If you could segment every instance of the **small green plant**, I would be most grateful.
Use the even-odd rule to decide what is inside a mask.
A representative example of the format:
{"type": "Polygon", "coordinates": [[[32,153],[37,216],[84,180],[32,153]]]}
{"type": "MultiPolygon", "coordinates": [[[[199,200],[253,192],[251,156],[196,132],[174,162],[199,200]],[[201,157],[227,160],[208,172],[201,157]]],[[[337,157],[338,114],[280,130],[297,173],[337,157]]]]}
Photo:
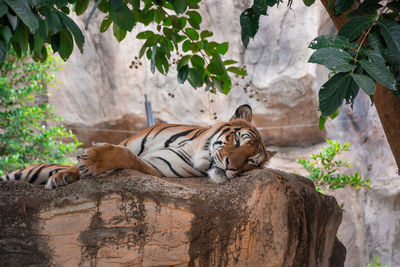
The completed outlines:
{"type": "Polygon", "coordinates": [[[15,52],[11,51],[8,55],[0,71],[0,175],[26,166],[27,165],[42,162],[67,163],[71,161],[66,158],[67,154],[73,152],[80,144],[70,130],[68,130],[62,126],[48,126],[47,123],[53,121],[59,121],[62,119],[54,114],[54,108],[46,103],[38,103],[41,97],[47,97],[45,86],[55,81],[55,77],[54,73],[57,68],[58,60],[54,57],[49,57],[47,61],[40,63],[33,62],[30,58],[26,57],[18,58],[15,52]]]}
{"type": "Polygon", "coordinates": [[[300,158],[296,161],[300,164],[309,172],[309,178],[318,186],[324,185],[329,186],[329,189],[335,189],[342,188],[346,186],[350,186],[354,188],[366,187],[370,187],[370,183],[369,179],[365,180],[364,181],[358,172],[352,175],[337,174],[338,169],[342,167],[351,167],[348,161],[338,161],[334,160],[335,157],[342,152],[350,150],[350,144],[348,143],[342,145],[338,142],[334,140],[327,140],[328,146],[324,147],[322,152],[318,154],[313,154],[311,157],[312,161],[306,159],[300,158]]]}
{"type": "MultiPolygon", "coordinates": [[[[381,263],[379,260],[378,256],[374,256],[374,262],[372,263],[368,263],[367,267],[382,267],[381,263]]],[[[383,267],[390,267],[390,265],[384,265],[383,267]]]]}

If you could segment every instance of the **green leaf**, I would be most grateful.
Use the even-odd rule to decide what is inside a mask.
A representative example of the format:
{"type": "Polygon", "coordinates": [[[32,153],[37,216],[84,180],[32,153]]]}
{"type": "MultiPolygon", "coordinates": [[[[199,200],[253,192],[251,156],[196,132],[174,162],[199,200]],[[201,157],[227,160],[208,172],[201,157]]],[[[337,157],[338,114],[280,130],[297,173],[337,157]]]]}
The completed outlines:
{"type": "Polygon", "coordinates": [[[191,62],[193,67],[196,68],[204,68],[205,63],[203,58],[197,55],[193,55],[191,58],[191,62]]]}
{"type": "Polygon", "coordinates": [[[189,71],[187,78],[187,79],[191,85],[195,88],[201,87],[204,83],[204,69],[196,69],[190,68],[189,71]]]}
{"type": "Polygon", "coordinates": [[[191,26],[196,29],[200,29],[200,25],[202,21],[202,18],[200,14],[196,11],[189,11],[185,13],[189,16],[189,17],[188,21],[191,26]]]}
{"type": "Polygon", "coordinates": [[[129,0],[129,1],[136,11],[140,11],[140,0],[129,0]]]}
{"type": "Polygon", "coordinates": [[[19,23],[15,31],[12,39],[13,41],[18,43],[20,51],[25,55],[27,55],[28,45],[28,41],[29,31],[28,27],[21,23],[19,23]]]}
{"type": "Polygon", "coordinates": [[[333,119],[337,117],[339,115],[340,111],[339,109],[337,110],[329,116],[332,120],[333,119]]]}
{"type": "Polygon", "coordinates": [[[381,54],[384,50],[383,46],[384,42],[381,35],[377,33],[371,33],[368,35],[368,39],[369,43],[373,48],[373,49],[381,54]]]}
{"type": "Polygon", "coordinates": [[[185,0],[173,0],[172,4],[174,9],[175,10],[177,14],[181,14],[185,12],[187,8],[187,1],[185,0]]]}
{"type": "Polygon", "coordinates": [[[223,83],[219,78],[215,77],[211,77],[212,81],[212,86],[214,90],[217,90],[221,92],[223,91],[223,83]]]}
{"type": "Polygon", "coordinates": [[[213,36],[213,33],[211,31],[205,30],[201,32],[200,35],[201,39],[203,39],[213,36]]]}
{"type": "Polygon", "coordinates": [[[400,60],[400,25],[397,23],[393,21],[386,19],[382,19],[378,22],[379,28],[380,26],[381,33],[384,39],[392,56],[395,56],[397,60],[400,60]]]}
{"type": "Polygon", "coordinates": [[[231,88],[231,81],[229,76],[225,74],[221,77],[222,79],[222,93],[226,95],[230,92],[231,88]]]}
{"type": "Polygon", "coordinates": [[[225,64],[223,65],[230,65],[238,63],[237,61],[233,60],[226,60],[222,62],[225,64]]]}
{"type": "Polygon", "coordinates": [[[45,62],[48,56],[46,46],[42,46],[42,47],[39,53],[35,52],[34,51],[33,58],[36,61],[40,61],[41,63],[45,62]]]}
{"type": "Polygon", "coordinates": [[[109,12],[109,5],[107,0],[94,0],[97,1],[95,2],[100,1],[100,3],[97,8],[102,12],[106,14],[110,13],[109,12]]]}
{"type": "Polygon", "coordinates": [[[322,131],[325,127],[325,125],[327,118],[323,116],[320,116],[319,123],[319,129],[322,131]]]}
{"type": "Polygon", "coordinates": [[[335,0],[335,8],[334,6],[335,12],[335,16],[339,16],[343,13],[350,9],[354,2],[354,0],[335,0]]]}
{"type": "Polygon", "coordinates": [[[191,28],[187,28],[186,31],[185,31],[188,36],[193,40],[197,40],[199,39],[199,35],[197,31],[195,29],[191,28]]]}
{"type": "Polygon", "coordinates": [[[35,14],[35,15],[37,18],[39,23],[38,34],[40,34],[41,37],[43,41],[47,40],[48,30],[48,29],[45,23],[40,17],[38,14],[35,14]]]}
{"type": "Polygon", "coordinates": [[[395,88],[395,83],[396,81],[392,73],[384,66],[379,65],[374,62],[370,62],[366,60],[363,59],[358,61],[362,68],[376,81],[382,85],[390,89],[394,90],[395,88]]]}
{"type": "Polygon", "coordinates": [[[112,22],[112,20],[108,17],[104,19],[101,24],[100,28],[100,32],[102,33],[106,31],[110,26],[112,22]]]}
{"type": "Polygon", "coordinates": [[[168,71],[169,65],[168,67],[168,62],[166,59],[165,54],[161,49],[157,47],[156,49],[155,60],[155,65],[159,72],[163,74],[167,73],[168,71]]]}
{"type": "Polygon", "coordinates": [[[190,55],[186,55],[184,56],[179,60],[177,68],[178,70],[182,67],[188,64],[189,61],[191,57],[190,55]]]}
{"type": "Polygon", "coordinates": [[[126,4],[124,4],[123,0],[109,0],[109,15],[113,22],[117,24],[120,28],[127,31],[131,31],[135,23],[135,19],[132,13],[126,4]]]}
{"type": "Polygon", "coordinates": [[[367,16],[369,16],[376,15],[379,8],[384,7],[381,5],[377,3],[380,1],[365,1],[359,5],[357,9],[352,11],[348,14],[347,13],[347,17],[367,16]]]}
{"type": "Polygon", "coordinates": [[[200,26],[201,25],[197,24],[197,22],[190,18],[188,20],[189,23],[192,27],[193,28],[197,30],[200,30],[200,26]]]}
{"type": "Polygon", "coordinates": [[[80,29],[73,20],[66,15],[61,12],[58,13],[58,14],[61,19],[62,22],[73,35],[76,43],[82,54],[83,51],[83,45],[85,41],[84,35],[80,29]]]}
{"type": "Polygon", "coordinates": [[[160,24],[161,22],[165,17],[165,15],[162,9],[160,8],[156,9],[154,11],[154,21],[157,23],[155,24],[160,24]]]}
{"type": "Polygon", "coordinates": [[[368,76],[364,75],[356,74],[352,73],[354,74],[351,74],[352,77],[359,87],[368,95],[372,95],[374,94],[376,89],[374,81],[368,76]]]}
{"type": "Polygon", "coordinates": [[[225,42],[221,44],[216,48],[216,52],[220,54],[225,55],[225,54],[228,50],[229,46],[229,43],[227,42],[225,42]]]}
{"type": "Polygon", "coordinates": [[[60,33],[56,33],[58,34],[51,35],[51,47],[53,51],[54,52],[58,52],[58,51],[60,47],[60,33]]]}
{"type": "Polygon", "coordinates": [[[315,1],[316,0],[303,0],[304,4],[308,7],[312,5],[315,1]]]}
{"type": "Polygon", "coordinates": [[[68,0],[55,0],[56,6],[59,8],[61,8],[67,5],[68,4],[68,0]]]}
{"type": "Polygon", "coordinates": [[[113,23],[113,34],[115,38],[116,38],[118,42],[121,42],[126,36],[126,32],[127,34],[126,30],[125,30],[121,28],[115,23],[113,23]]]}
{"type": "Polygon", "coordinates": [[[355,83],[349,73],[341,73],[343,72],[336,74],[327,81],[321,88],[319,92],[319,109],[322,113],[322,117],[323,116],[327,117],[333,113],[341,106],[343,101],[346,97],[350,95],[347,91],[352,91],[355,83]]]}
{"type": "Polygon", "coordinates": [[[188,76],[189,70],[189,66],[187,65],[185,65],[178,69],[178,71],[177,78],[179,83],[182,84],[185,82],[188,76]]]}
{"type": "Polygon", "coordinates": [[[3,63],[7,54],[8,50],[8,45],[2,40],[0,40],[0,62],[3,63]]]}
{"type": "Polygon", "coordinates": [[[0,26],[0,39],[2,39],[5,43],[8,48],[8,43],[9,43],[13,35],[11,30],[9,26],[0,26]]]}
{"type": "Polygon", "coordinates": [[[24,0],[4,0],[8,5],[29,29],[31,33],[35,33],[39,26],[39,24],[37,19],[32,12],[31,8],[29,5],[28,1],[24,0]]]}
{"type": "Polygon", "coordinates": [[[73,50],[73,38],[71,33],[65,28],[60,31],[60,46],[58,52],[63,60],[66,61],[69,57],[71,54],[73,50]]]}
{"type": "Polygon", "coordinates": [[[11,26],[12,30],[15,30],[18,24],[18,17],[13,15],[9,12],[8,11],[6,15],[11,26]]]}
{"type": "Polygon", "coordinates": [[[236,67],[232,66],[232,67],[227,68],[227,71],[231,72],[235,74],[243,76],[247,76],[247,71],[238,67],[236,67]]]}
{"type": "Polygon", "coordinates": [[[147,46],[143,45],[140,50],[139,54],[139,58],[141,58],[144,54],[147,48],[147,46]]]}
{"type": "Polygon", "coordinates": [[[263,15],[267,15],[268,1],[264,0],[254,0],[254,2],[252,8],[256,14],[263,15]]]}
{"type": "Polygon", "coordinates": [[[59,16],[55,9],[47,7],[44,8],[44,13],[47,21],[47,25],[49,28],[50,33],[54,35],[54,34],[59,33],[63,26],[62,24],[59,16]]]}
{"type": "Polygon", "coordinates": [[[252,38],[253,38],[257,32],[259,27],[259,14],[256,14],[252,8],[251,8],[244,10],[241,14],[240,19],[241,29],[241,33],[242,41],[245,47],[246,49],[248,44],[250,36],[252,38]]]}
{"type": "Polygon", "coordinates": [[[89,4],[89,0],[78,0],[76,3],[75,7],[75,11],[78,16],[83,14],[86,10],[89,4]]]}
{"type": "Polygon", "coordinates": [[[349,61],[353,59],[351,55],[344,51],[340,49],[329,47],[325,48],[322,48],[314,52],[310,58],[308,62],[312,63],[316,63],[324,65],[329,69],[333,71],[349,71],[353,69],[353,65],[348,63],[349,61]]]}
{"type": "Polygon", "coordinates": [[[208,66],[207,65],[207,69],[210,73],[218,75],[223,75],[225,72],[225,67],[223,63],[221,61],[219,57],[219,56],[215,55],[216,56],[213,56],[208,66]],[[219,61],[218,59],[219,58],[219,61]]]}
{"type": "Polygon", "coordinates": [[[323,36],[319,36],[312,40],[309,46],[309,48],[314,49],[319,49],[328,47],[345,49],[343,48],[357,48],[358,44],[354,43],[350,43],[349,41],[346,37],[338,35],[334,36],[328,35],[321,35],[323,36]]]}
{"type": "Polygon", "coordinates": [[[137,34],[136,38],[139,39],[146,39],[154,35],[155,34],[151,31],[143,31],[145,32],[141,32],[137,34]]]}
{"type": "Polygon", "coordinates": [[[338,35],[346,37],[351,41],[352,41],[358,38],[363,32],[366,29],[374,23],[374,18],[366,17],[368,16],[365,16],[361,17],[357,17],[353,18],[342,27],[339,32],[338,35]]]}
{"type": "Polygon", "coordinates": [[[0,17],[1,17],[6,14],[8,10],[8,5],[3,1],[5,0],[0,0],[0,17]]]}
{"type": "Polygon", "coordinates": [[[189,51],[190,47],[192,44],[191,40],[187,40],[182,44],[182,48],[183,52],[185,52],[189,51]]]}

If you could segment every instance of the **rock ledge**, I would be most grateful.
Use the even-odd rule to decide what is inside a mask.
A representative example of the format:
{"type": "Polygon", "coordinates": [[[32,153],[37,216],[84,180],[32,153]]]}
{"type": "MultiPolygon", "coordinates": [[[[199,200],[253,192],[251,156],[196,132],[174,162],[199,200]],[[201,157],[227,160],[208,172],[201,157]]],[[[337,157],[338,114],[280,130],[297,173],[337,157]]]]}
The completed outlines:
{"type": "Polygon", "coordinates": [[[15,182],[0,182],[0,263],[9,266],[208,266],[344,266],[345,248],[335,237],[342,218],[342,211],[333,197],[319,194],[310,181],[303,177],[271,169],[254,171],[223,185],[214,185],[204,178],[178,179],[160,179],[128,170],[115,172],[105,178],[82,180],[66,187],[48,191],[33,185],[15,182]]]}

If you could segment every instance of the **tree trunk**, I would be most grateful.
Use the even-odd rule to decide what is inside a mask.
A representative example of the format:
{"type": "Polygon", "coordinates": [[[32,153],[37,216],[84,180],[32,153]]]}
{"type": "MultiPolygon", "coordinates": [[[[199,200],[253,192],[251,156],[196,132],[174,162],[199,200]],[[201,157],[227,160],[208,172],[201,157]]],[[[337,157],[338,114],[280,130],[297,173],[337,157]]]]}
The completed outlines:
{"type": "MultiPolygon", "coordinates": [[[[394,95],[392,93],[390,90],[377,83],[376,84],[376,92],[374,96],[374,100],[375,104],[381,123],[386,135],[389,144],[395,159],[398,167],[400,168],[400,99],[394,95]]],[[[329,10],[328,5],[329,0],[321,0],[337,29],[340,30],[345,23],[349,20],[345,16],[347,13],[337,16],[332,15],[329,10]]],[[[352,9],[356,8],[358,4],[356,0],[356,3],[352,9]]]]}

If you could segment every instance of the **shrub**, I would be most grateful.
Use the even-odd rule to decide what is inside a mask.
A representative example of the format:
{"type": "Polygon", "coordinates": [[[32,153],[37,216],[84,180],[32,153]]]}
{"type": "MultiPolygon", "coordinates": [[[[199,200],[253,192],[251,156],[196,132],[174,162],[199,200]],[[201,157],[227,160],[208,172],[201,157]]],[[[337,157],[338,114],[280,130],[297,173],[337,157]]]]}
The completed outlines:
{"type": "Polygon", "coordinates": [[[338,169],[342,167],[351,167],[348,161],[337,161],[333,159],[342,152],[350,150],[350,144],[348,143],[342,145],[336,141],[327,140],[328,146],[324,147],[322,152],[318,154],[312,154],[311,158],[312,161],[306,159],[300,158],[296,161],[300,164],[309,172],[309,178],[317,185],[324,185],[329,186],[329,189],[335,189],[342,188],[346,186],[350,186],[354,188],[366,187],[370,187],[370,183],[369,179],[365,180],[364,181],[358,172],[352,175],[337,174],[338,169]]]}
{"type": "Polygon", "coordinates": [[[70,130],[68,130],[63,126],[48,126],[47,123],[51,121],[59,121],[62,119],[55,115],[53,107],[46,103],[38,103],[39,98],[48,97],[45,89],[47,85],[55,82],[56,78],[54,74],[57,69],[58,59],[53,57],[42,63],[37,63],[26,57],[18,58],[15,52],[11,51],[8,55],[3,65],[0,70],[1,75],[0,80],[0,175],[25,166],[31,164],[42,162],[67,163],[71,161],[65,156],[69,153],[75,151],[80,144],[70,130]]]}

